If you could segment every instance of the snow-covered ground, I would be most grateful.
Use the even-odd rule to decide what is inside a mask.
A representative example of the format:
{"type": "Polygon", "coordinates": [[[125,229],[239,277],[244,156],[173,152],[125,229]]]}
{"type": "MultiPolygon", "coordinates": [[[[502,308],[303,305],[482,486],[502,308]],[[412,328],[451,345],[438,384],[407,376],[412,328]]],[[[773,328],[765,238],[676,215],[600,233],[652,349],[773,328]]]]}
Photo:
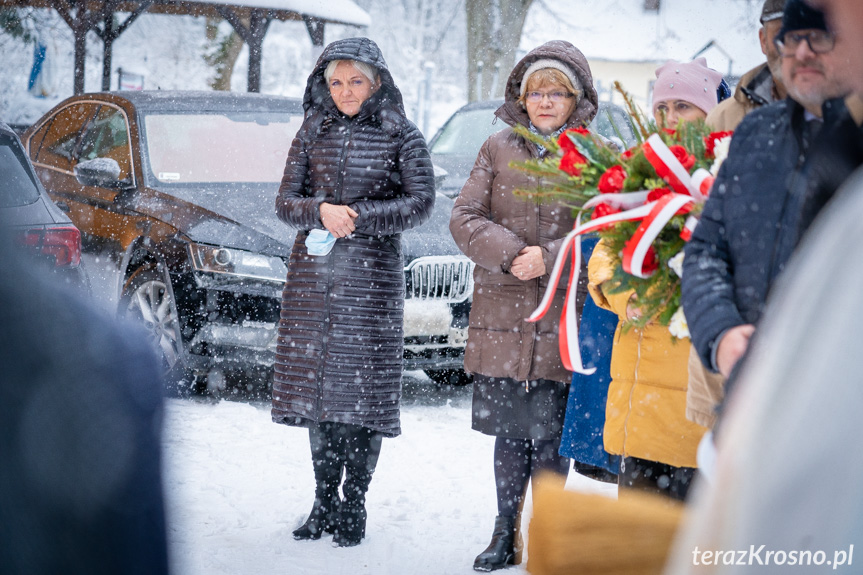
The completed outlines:
{"type": "MultiPolygon", "coordinates": [[[[492,459],[494,438],[470,430],[471,387],[437,387],[421,372],[405,372],[403,388],[401,437],[384,440],[381,456],[368,495],[367,538],[356,548],[332,548],[332,535],[317,541],[294,541],[291,534],[312,508],[314,485],[307,430],[271,423],[268,401],[239,396],[221,401],[205,396],[188,399],[167,399],[164,433],[165,490],[169,517],[169,533],[174,569],[177,575],[347,574],[352,575],[440,575],[472,573],[473,558],[488,545],[496,512],[492,459]]],[[[93,300],[107,311],[116,309],[117,267],[104,255],[85,253],[83,258],[92,282],[93,300]]],[[[616,495],[616,488],[571,473],[566,488],[616,495]]],[[[528,494],[523,525],[527,527],[532,502],[528,494]]],[[[509,573],[525,573],[523,565],[509,573]]]]}
{"type": "MultiPolygon", "coordinates": [[[[403,435],[384,441],[380,459],[368,495],[367,537],[358,548],[333,548],[331,535],[316,541],[294,541],[290,533],[305,519],[311,507],[314,489],[307,430],[272,423],[267,401],[220,401],[205,399],[169,399],[164,433],[165,485],[169,518],[169,536],[175,573],[186,575],[296,574],[405,575],[471,574],[473,558],[488,544],[496,511],[492,465],[493,438],[470,430],[470,388],[437,388],[418,371],[405,374],[402,420],[403,435]]],[[[567,488],[615,494],[616,488],[571,473],[567,488]]],[[[529,521],[530,501],[528,497],[523,526],[529,521]]],[[[524,565],[507,572],[525,573],[524,565]]]]}

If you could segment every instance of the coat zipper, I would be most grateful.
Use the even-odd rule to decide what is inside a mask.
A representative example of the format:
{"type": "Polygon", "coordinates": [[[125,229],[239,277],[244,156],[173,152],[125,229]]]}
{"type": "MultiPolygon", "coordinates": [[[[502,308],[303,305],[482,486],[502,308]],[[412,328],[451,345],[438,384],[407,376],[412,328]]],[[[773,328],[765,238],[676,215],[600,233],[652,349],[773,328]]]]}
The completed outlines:
{"type": "MultiPolygon", "coordinates": [[[[317,406],[316,413],[319,420],[322,415],[323,402],[324,368],[329,338],[331,334],[332,324],[330,316],[330,289],[325,290],[325,319],[324,339],[322,343],[321,364],[318,371],[318,391],[316,399],[317,406]]],[[[344,173],[347,153],[347,149],[351,141],[352,135],[352,124],[349,120],[347,131],[347,138],[342,147],[340,156],[338,178],[335,193],[335,204],[340,206],[341,200],[341,194],[344,181],[344,173]]],[[[328,256],[329,260],[328,280],[327,284],[330,285],[334,277],[335,259],[332,251],[328,256]]]]}

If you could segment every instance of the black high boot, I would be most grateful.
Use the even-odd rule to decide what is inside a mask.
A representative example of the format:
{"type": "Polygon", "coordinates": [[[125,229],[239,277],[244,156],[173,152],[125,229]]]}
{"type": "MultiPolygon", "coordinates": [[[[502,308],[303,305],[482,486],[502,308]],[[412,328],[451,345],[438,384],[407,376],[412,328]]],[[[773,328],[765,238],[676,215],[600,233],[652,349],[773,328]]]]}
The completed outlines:
{"type": "Polygon", "coordinates": [[[520,564],[522,559],[523,541],[521,537],[519,526],[520,522],[520,516],[502,516],[498,515],[495,520],[494,530],[491,541],[487,548],[475,558],[474,570],[487,572],[503,568],[507,566],[520,564]]]}
{"type": "Polygon", "coordinates": [[[380,451],[382,436],[366,428],[351,426],[351,430],[347,444],[345,464],[345,479],[342,489],[344,497],[339,508],[338,521],[333,542],[340,547],[358,546],[365,535],[367,513],[365,508],[366,494],[374,472],[380,451]]]}
{"type": "Polygon", "coordinates": [[[338,488],[341,478],[342,466],[339,448],[333,444],[330,429],[331,424],[323,424],[319,427],[310,428],[310,441],[316,484],[314,504],[309,516],[305,523],[293,531],[293,537],[298,540],[318,540],[324,532],[331,533],[335,531],[340,502],[338,494],[338,488]]]}

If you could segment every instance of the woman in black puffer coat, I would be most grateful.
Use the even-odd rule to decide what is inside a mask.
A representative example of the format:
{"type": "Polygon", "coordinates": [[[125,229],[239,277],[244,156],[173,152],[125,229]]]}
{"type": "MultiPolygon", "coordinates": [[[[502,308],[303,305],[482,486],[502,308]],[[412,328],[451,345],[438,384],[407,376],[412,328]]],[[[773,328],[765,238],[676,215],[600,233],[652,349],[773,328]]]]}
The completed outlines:
{"type": "Polygon", "coordinates": [[[335,542],[341,546],[358,545],[365,531],[365,496],[376,464],[383,436],[394,437],[400,433],[399,411],[403,346],[404,271],[400,243],[400,232],[422,224],[431,214],[435,195],[431,159],[421,132],[406,118],[400,94],[375,43],[365,37],[335,41],[325,49],[308,80],[304,99],[305,121],[293,140],[276,204],[277,213],[284,222],[299,229],[291,255],[283,296],[273,391],[273,421],[308,427],[316,482],[316,500],[308,520],[293,533],[296,539],[318,539],[323,531],[335,532],[335,542]],[[336,242],[327,254],[314,256],[314,237],[325,229],[336,242]],[[343,500],[337,493],[344,469],[343,500]]]}

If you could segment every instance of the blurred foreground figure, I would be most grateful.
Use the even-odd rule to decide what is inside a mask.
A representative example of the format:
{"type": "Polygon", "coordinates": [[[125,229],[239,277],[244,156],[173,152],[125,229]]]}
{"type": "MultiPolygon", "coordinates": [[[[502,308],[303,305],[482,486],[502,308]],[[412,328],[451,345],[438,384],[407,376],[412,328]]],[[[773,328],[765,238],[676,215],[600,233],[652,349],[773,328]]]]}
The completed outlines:
{"type": "Polygon", "coordinates": [[[589,494],[560,489],[552,479],[540,476],[534,493],[533,508],[528,545],[528,571],[533,575],[656,575],[661,573],[684,510],[684,504],[658,494],[635,490],[625,490],[617,500],[598,494],[589,494]]]}
{"type": "Polygon", "coordinates": [[[676,530],[681,508],[661,510],[658,497],[629,492],[618,501],[541,486],[536,493],[530,534],[528,571],[534,575],[661,573],[662,554],[673,545],[665,575],[818,572],[836,568],[853,574],[854,549],[863,539],[863,495],[858,484],[863,470],[863,452],[856,448],[861,435],[858,421],[863,398],[860,382],[863,362],[856,339],[863,316],[858,300],[863,268],[846,262],[837,246],[852,246],[863,240],[863,172],[858,172],[814,223],[806,240],[779,282],[759,329],[762,336],[754,341],[727,406],[714,479],[697,483],[682,525],[676,530]]]}
{"type": "MultiPolygon", "coordinates": [[[[853,545],[863,539],[863,499],[858,485],[863,462],[859,448],[861,392],[860,377],[863,361],[856,343],[862,317],[858,291],[863,275],[853,256],[848,260],[841,257],[846,246],[854,246],[863,233],[859,223],[863,214],[863,172],[859,169],[820,212],[775,289],[759,329],[760,337],[754,341],[729,399],[719,444],[715,480],[697,489],[690,519],[682,528],[667,573],[783,572],[788,571],[811,572],[829,569],[853,572],[853,545]],[[703,550],[742,551],[758,553],[752,567],[718,565],[716,554],[707,563],[703,550]]],[[[857,98],[863,93],[863,4],[858,0],[810,0],[811,5],[824,11],[837,36],[836,51],[857,98]]],[[[813,159],[814,178],[821,180],[838,166],[847,168],[859,159],[863,134],[858,117],[835,128],[833,141],[843,143],[831,150],[816,148],[820,156],[813,159]]]]}
{"type": "Polygon", "coordinates": [[[0,237],[0,353],[0,573],[28,575],[85,574],[126,574],[157,575],[169,572],[161,478],[160,440],[162,413],[162,384],[149,340],[131,328],[120,327],[71,293],[55,288],[29,272],[27,262],[10,255],[9,244],[0,237]]]}
{"type": "Polygon", "coordinates": [[[716,476],[712,484],[702,483],[695,494],[690,520],[682,528],[668,573],[721,573],[811,571],[842,568],[855,573],[853,547],[863,541],[863,492],[858,484],[863,468],[859,419],[863,396],[860,380],[863,364],[857,338],[863,317],[858,288],[863,282],[863,268],[844,259],[842,246],[853,246],[863,239],[863,172],[858,172],[815,222],[804,244],[779,283],[759,329],[762,333],[742,368],[735,391],[729,398],[718,454],[716,476]],[[772,562],[748,567],[717,565],[695,567],[693,562],[710,565],[703,550],[746,551],[747,562],[752,545],[763,562],[771,550],[772,562]],[[801,568],[781,567],[781,562],[801,568]]]}

